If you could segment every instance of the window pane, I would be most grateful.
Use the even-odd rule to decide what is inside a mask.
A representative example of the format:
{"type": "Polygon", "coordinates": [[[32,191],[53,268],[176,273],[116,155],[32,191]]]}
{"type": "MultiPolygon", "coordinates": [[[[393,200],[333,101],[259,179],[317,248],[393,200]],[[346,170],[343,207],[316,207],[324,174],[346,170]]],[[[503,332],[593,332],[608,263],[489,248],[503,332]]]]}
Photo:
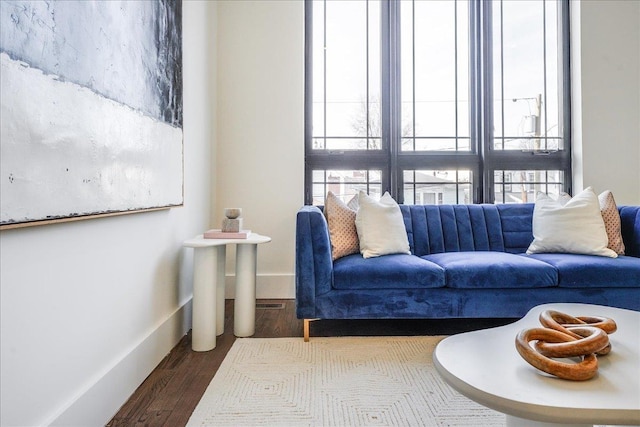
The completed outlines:
{"type": "MultiPolygon", "coordinates": [[[[312,135],[317,136],[325,136],[324,104],[325,102],[324,69],[325,62],[324,53],[325,34],[324,30],[325,26],[324,6],[324,2],[312,2],[313,9],[312,42],[312,74],[314,77],[312,88],[312,135]]],[[[314,148],[323,149],[323,146],[314,146],[314,148]]]]}
{"type": "Polygon", "coordinates": [[[380,149],[381,145],[380,139],[352,138],[326,138],[326,150],[357,150],[376,149],[380,149]]]}
{"type": "Polygon", "coordinates": [[[313,190],[312,203],[314,205],[324,205],[325,198],[327,193],[325,190],[325,186],[322,184],[315,184],[315,182],[312,186],[313,190]]]}
{"type": "Polygon", "coordinates": [[[559,107],[562,98],[561,87],[562,75],[558,58],[559,46],[561,42],[559,38],[559,12],[560,2],[553,0],[532,0],[530,1],[513,1],[493,2],[493,45],[494,139],[493,148],[503,150],[554,150],[563,149],[561,124],[563,111],[559,107]]]}
{"type": "Polygon", "coordinates": [[[368,84],[368,94],[367,99],[369,107],[368,116],[369,128],[367,136],[380,138],[382,134],[381,109],[381,51],[380,47],[381,35],[380,21],[381,23],[381,5],[379,0],[368,0],[368,65],[369,69],[367,74],[368,84]]]}
{"type": "Polygon", "coordinates": [[[404,204],[466,204],[473,203],[472,192],[472,175],[470,170],[403,170],[404,192],[404,204]]]}
{"type": "Polygon", "coordinates": [[[420,47],[414,50],[415,124],[415,136],[444,136],[455,135],[455,30],[451,23],[455,22],[454,7],[455,3],[450,1],[414,2],[414,33],[415,43],[420,47]]]}
{"type": "Polygon", "coordinates": [[[504,112],[504,137],[510,137],[521,136],[528,133],[539,135],[539,122],[542,97],[544,90],[544,25],[542,1],[532,1],[520,2],[508,1],[493,4],[502,8],[502,25],[503,39],[502,50],[493,54],[502,54],[503,62],[504,112]],[[538,118],[532,129],[523,128],[525,119],[533,116],[538,118]]]}
{"type": "Polygon", "coordinates": [[[528,203],[535,202],[536,193],[540,191],[556,198],[562,190],[563,176],[563,172],[556,170],[495,170],[494,175],[495,203],[528,203]]]}
{"type": "Polygon", "coordinates": [[[400,1],[401,27],[401,134],[403,138],[418,137],[422,138],[431,137],[439,141],[445,138],[454,138],[446,144],[424,140],[420,143],[402,145],[401,150],[468,150],[468,143],[461,146],[456,144],[456,136],[469,137],[469,7],[467,1],[436,0],[432,1],[400,1]]]}
{"type": "Polygon", "coordinates": [[[323,205],[328,192],[331,191],[338,197],[347,202],[356,194],[360,191],[364,191],[376,198],[381,196],[381,170],[313,170],[312,174],[313,186],[313,205],[323,205]]]}
{"type": "Polygon", "coordinates": [[[501,54],[503,41],[502,22],[502,9],[498,2],[492,2],[492,39],[493,43],[492,47],[493,57],[492,69],[493,85],[493,134],[496,139],[495,146],[496,149],[503,149],[499,145],[503,141],[497,139],[503,136],[503,113],[504,88],[502,83],[503,79],[503,63],[501,54]]]}
{"type": "Polygon", "coordinates": [[[470,150],[470,138],[416,138],[414,139],[402,139],[402,151],[409,151],[413,150],[418,151],[453,151],[460,150],[458,151],[470,150]]]}
{"type": "MultiPolygon", "coordinates": [[[[326,123],[328,136],[367,136],[357,129],[357,120],[361,120],[363,111],[362,102],[366,107],[367,39],[367,25],[366,2],[358,1],[346,1],[342,2],[326,2],[326,43],[325,47],[326,63],[326,123]]],[[[366,120],[366,111],[363,119],[366,120]]]]}
{"type": "MultiPolygon", "coordinates": [[[[542,110],[543,119],[541,127],[542,131],[542,136],[553,137],[561,137],[563,129],[561,125],[562,121],[562,111],[559,107],[562,96],[560,89],[562,88],[562,74],[558,72],[560,71],[558,58],[560,39],[558,32],[561,27],[558,10],[561,4],[555,0],[545,0],[545,21],[546,43],[545,47],[546,73],[545,103],[542,110]]],[[[561,145],[555,149],[562,149],[561,145]]]]}
{"type": "Polygon", "coordinates": [[[401,109],[401,137],[410,137],[414,136],[414,78],[413,61],[415,45],[413,35],[414,22],[413,21],[413,4],[410,2],[400,2],[401,23],[400,27],[401,35],[401,109]]]}
{"type": "MultiPolygon", "coordinates": [[[[462,137],[470,137],[470,90],[469,57],[470,53],[469,42],[469,2],[465,0],[457,0],[456,7],[457,18],[456,23],[457,33],[456,46],[457,62],[456,66],[457,80],[457,91],[456,95],[457,109],[456,113],[457,131],[457,136],[462,137]]],[[[469,151],[469,146],[459,146],[459,150],[469,151]]]]}
{"type": "Polygon", "coordinates": [[[312,134],[316,142],[311,146],[315,149],[379,149],[380,143],[367,141],[368,137],[380,138],[382,134],[381,115],[381,57],[380,48],[381,26],[381,5],[379,0],[346,0],[342,1],[312,2],[313,12],[313,48],[312,134]],[[352,142],[333,144],[325,143],[323,137],[337,137],[362,138],[366,144],[356,144],[352,142]]]}

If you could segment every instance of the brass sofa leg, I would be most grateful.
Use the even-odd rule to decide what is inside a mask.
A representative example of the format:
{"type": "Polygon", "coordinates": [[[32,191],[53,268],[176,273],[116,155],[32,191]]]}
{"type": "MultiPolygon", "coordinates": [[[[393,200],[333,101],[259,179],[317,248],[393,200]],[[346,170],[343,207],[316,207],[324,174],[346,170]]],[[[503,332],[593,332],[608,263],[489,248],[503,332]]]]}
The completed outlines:
{"type": "Polygon", "coordinates": [[[309,342],[310,336],[310,322],[319,319],[304,319],[303,324],[304,331],[303,334],[304,338],[304,342],[309,342]]]}

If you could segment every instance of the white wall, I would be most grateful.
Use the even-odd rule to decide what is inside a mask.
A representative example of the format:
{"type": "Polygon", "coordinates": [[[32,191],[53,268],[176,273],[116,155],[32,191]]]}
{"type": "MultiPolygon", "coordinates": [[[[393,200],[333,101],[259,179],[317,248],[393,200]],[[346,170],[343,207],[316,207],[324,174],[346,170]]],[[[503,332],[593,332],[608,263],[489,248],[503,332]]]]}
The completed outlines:
{"type": "MultiPolygon", "coordinates": [[[[242,207],[245,228],[272,237],[272,242],[258,247],[257,297],[294,297],[294,280],[295,214],[303,202],[304,159],[304,1],[223,1],[218,3],[218,95],[217,99],[218,161],[216,166],[218,182],[215,188],[217,208],[212,212],[212,222],[219,229],[225,207],[242,207]]],[[[234,256],[230,248],[228,252],[228,271],[232,271],[234,256]]]]}
{"type": "Polygon", "coordinates": [[[209,3],[185,1],[183,6],[184,84],[184,125],[185,207],[161,211],[4,231],[0,234],[1,372],[0,424],[4,426],[65,425],[104,425],[190,327],[190,306],[192,274],[192,252],[181,247],[183,241],[197,234],[210,225],[210,206],[214,196],[210,186],[214,146],[212,123],[213,105],[211,92],[216,81],[210,79],[215,51],[215,40],[210,33],[215,16],[215,6],[209,3]]]}
{"type": "Polygon", "coordinates": [[[617,1],[575,1],[571,3],[573,15],[573,44],[572,48],[574,141],[574,192],[591,185],[598,192],[608,189],[612,191],[618,204],[640,204],[640,2],[623,0],[617,1]]]}

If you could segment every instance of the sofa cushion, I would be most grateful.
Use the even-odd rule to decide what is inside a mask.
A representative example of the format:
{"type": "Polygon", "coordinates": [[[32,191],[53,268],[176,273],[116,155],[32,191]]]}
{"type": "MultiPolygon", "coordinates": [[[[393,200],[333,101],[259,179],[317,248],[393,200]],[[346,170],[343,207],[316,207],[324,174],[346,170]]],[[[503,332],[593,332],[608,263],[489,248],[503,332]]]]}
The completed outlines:
{"type": "Polygon", "coordinates": [[[577,254],[532,254],[527,257],[545,262],[555,267],[558,272],[558,282],[560,287],[592,288],[615,287],[640,287],[640,258],[621,256],[614,258],[577,254]]]}
{"type": "Polygon", "coordinates": [[[393,254],[370,258],[364,258],[359,254],[354,254],[339,259],[334,262],[334,274],[333,287],[337,289],[387,289],[430,288],[443,287],[445,283],[444,270],[436,264],[412,255],[400,254],[393,254]]]}
{"type": "Polygon", "coordinates": [[[517,254],[492,251],[477,251],[473,252],[454,252],[435,254],[422,257],[437,264],[445,269],[447,287],[454,288],[536,288],[557,286],[558,278],[556,269],[552,266],[543,262],[517,254]]]}

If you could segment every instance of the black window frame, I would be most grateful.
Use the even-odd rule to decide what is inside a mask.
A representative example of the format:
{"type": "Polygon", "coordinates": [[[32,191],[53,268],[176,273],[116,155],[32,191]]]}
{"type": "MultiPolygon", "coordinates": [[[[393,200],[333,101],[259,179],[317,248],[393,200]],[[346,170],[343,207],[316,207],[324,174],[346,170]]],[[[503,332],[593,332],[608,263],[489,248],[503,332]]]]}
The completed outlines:
{"type": "MultiPolygon", "coordinates": [[[[404,202],[403,170],[466,169],[473,175],[472,203],[495,203],[494,170],[557,170],[563,173],[563,191],[572,194],[571,148],[570,15],[570,0],[558,0],[561,23],[561,45],[558,49],[562,68],[560,106],[563,120],[562,133],[563,149],[530,151],[508,150],[494,150],[493,145],[493,82],[492,21],[492,1],[469,0],[469,29],[470,128],[471,148],[469,152],[413,151],[400,151],[401,136],[400,99],[400,2],[396,0],[381,0],[382,39],[389,42],[381,44],[381,97],[382,141],[380,150],[321,150],[313,148],[312,126],[313,122],[312,100],[313,80],[312,70],[313,0],[305,0],[305,112],[305,171],[304,198],[305,204],[313,204],[313,185],[312,172],[319,169],[348,170],[381,170],[382,192],[388,191],[400,204],[404,202]]],[[[499,3],[505,0],[492,0],[499,3]]]]}

